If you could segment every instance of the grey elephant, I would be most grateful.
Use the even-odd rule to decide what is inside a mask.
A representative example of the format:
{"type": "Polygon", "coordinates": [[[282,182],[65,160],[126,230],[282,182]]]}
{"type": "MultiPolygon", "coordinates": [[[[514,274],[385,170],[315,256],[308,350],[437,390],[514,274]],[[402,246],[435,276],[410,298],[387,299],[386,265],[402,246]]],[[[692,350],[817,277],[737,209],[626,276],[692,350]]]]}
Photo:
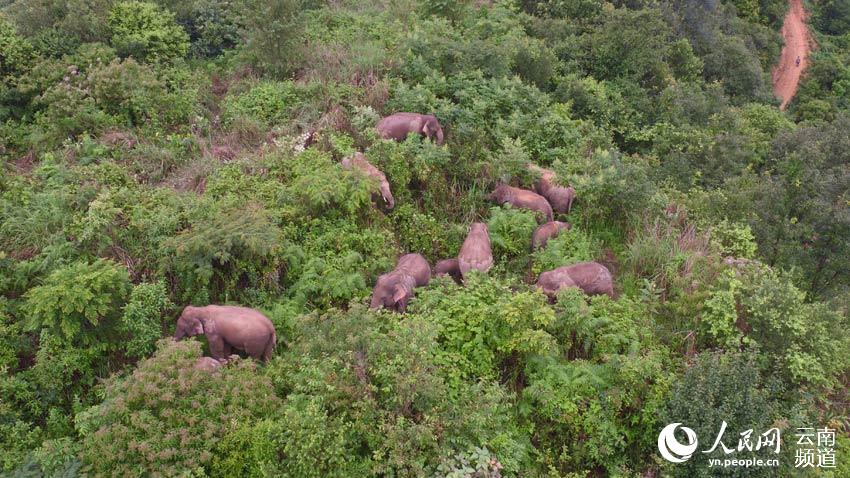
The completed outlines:
{"type": "Polygon", "coordinates": [[[206,335],[212,359],[222,360],[229,356],[234,349],[243,351],[255,359],[266,361],[270,359],[276,345],[276,333],[272,322],[257,310],[245,307],[209,305],[204,307],[187,306],[178,318],[174,336],[176,340],[202,334],[206,335]]]}
{"type": "Polygon", "coordinates": [[[378,309],[382,307],[401,313],[405,312],[409,301],[413,296],[415,288],[425,286],[429,283],[431,274],[430,266],[425,258],[419,254],[406,254],[399,259],[394,270],[379,277],[374,287],[370,307],[372,309],[378,309]]]}
{"type": "Polygon", "coordinates": [[[576,195],[575,189],[571,186],[565,187],[558,185],[556,181],[556,176],[553,171],[531,164],[528,165],[529,170],[536,174],[539,174],[539,178],[534,187],[535,191],[546,198],[549,202],[554,211],[564,214],[569,214],[576,195]]]}
{"type": "Polygon", "coordinates": [[[370,163],[362,152],[355,152],[353,155],[345,158],[341,161],[341,166],[346,169],[350,170],[354,169],[360,171],[369,177],[376,179],[379,184],[379,191],[388,209],[393,209],[394,205],[394,199],[390,189],[390,186],[383,172],[370,163]]]}
{"type": "Polygon", "coordinates": [[[499,204],[509,203],[514,207],[527,209],[542,213],[547,221],[553,221],[553,212],[551,207],[546,198],[532,191],[514,187],[504,184],[499,184],[493,192],[487,198],[499,204]]]}
{"type": "Polygon", "coordinates": [[[444,134],[441,125],[435,116],[404,112],[398,112],[384,118],[379,121],[376,127],[378,133],[381,138],[402,141],[406,139],[409,134],[419,134],[436,142],[437,145],[442,145],[444,141],[444,134]]]}
{"type": "Polygon", "coordinates": [[[533,233],[532,238],[532,250],[543,247],[545,246],[549,239],[557,237],[562,230],[567,230],[571,229],[571,225],[569,223],[558,221],[550,221],[537,227],[533,233]]]}
{"type": "Polygon", "coordinates": [[[490,270],[494,262],[492,254],[491,243],[487,226],[485,223],[473,223],[458,255],[458,268],[462,278],[471,270],[477,270],[485,273],[490,270]]]}
{"type": "Polygon", "coordinates": [[[211,357],[204,356],[204,357],[199,357],[194,366],[195,369],[210,372],[214,371],[220,368],[223,364],[223,362],[218,360],[211,357]]]}
{"type": "Polygon", "coordinates": [[[458,259],[456,258],[439,260],[434,267],[434,274],[437,276],[449,275],[456,283],[460,284],[462,280],[458,259]]]}
{"type": "Polygon", "coordinates": [[[614,297],[613,284],[611,273],[605,266],[596,262],[584,262],[562,267],[541,273],[536,284],[550,299],[554,299],[558,291],[567,287],[576,287],[582,290],[586,295],[596,295],[605,294],[612,298],[614,297]]]}

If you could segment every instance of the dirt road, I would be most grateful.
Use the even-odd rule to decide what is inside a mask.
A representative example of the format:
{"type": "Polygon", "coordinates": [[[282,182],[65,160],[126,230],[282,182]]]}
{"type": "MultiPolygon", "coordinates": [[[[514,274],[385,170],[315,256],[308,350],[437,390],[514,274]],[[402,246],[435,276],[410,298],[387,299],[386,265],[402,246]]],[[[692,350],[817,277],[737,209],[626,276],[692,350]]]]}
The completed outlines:
{"type": "Polygon", "coordinates": [[[790,9],[785,18],[781,32],[785,44],[782,49],[780,59],[772,74],[773,87],[775,95],[782,100],[780,108],[784,110],[795,94],[800,80],[801,74],[807,64],[807,57],[812,45],[810,31],[805,23],[806,13],[802,4],[802,0],[789,0],[790,9]]]}

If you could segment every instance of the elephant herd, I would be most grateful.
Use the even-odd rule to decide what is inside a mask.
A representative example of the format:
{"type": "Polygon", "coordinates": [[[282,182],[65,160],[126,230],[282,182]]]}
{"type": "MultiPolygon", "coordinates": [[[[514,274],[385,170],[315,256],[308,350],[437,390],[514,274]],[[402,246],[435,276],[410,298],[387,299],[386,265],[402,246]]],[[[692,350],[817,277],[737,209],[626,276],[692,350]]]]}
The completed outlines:
{"type": "MultiPolygon", "coordinates": [[[[558,185],[553,171],[529,163],[528,169],[539,178],[531,190],[500,183],[487,198],[492,201],[539,213],[544,219],[543,224],[537,227],[532,236],[532,250],[542,247],[561,232],[572,228],[569,223],[554,220],[555,213],[569,214],[576,195],[575,188],[558,185]]],[[[373,309],[384,308],[404,313],[416,287],[424,287],[430,282],[431,270],[426,259],[420,254],[410,253],[402,256],[393,270],[380,276],[374,286],[371,303],[373,309]]],[[[601,264],[594,262],[583,262],[540,273],[536,286],[552,299],[560,289],[568,287],[579,288],[589,295],[600,294],[614,296],[612,278],[609,270],[601,264]]],[[[438,261],[433,269],[434,275],[449,275],[461,285],[466,274],[473,270],[486,273],[494,264],[487,224],[478,222],[471,225],[457,257],[438,261]]],[[[418,133],[442,145],[444,136],[441,127],[434,116],[411,113],[396,113],[381,120],[376,127],[381,138],[404,140],[410,133],[418,133]]],[[[389,185],[384,174],[368,162],[363,154],[359,152],[342,162],[345,168],[355,167],[367,175],[379,180],[381,194],[388,205],[392,204],[389,185]]]]}
{"type": "MultiPolygon", "coordinates": [[[[174,336],[176,340],[202,334],[207,336],[211,357],[199,358],[194,367],[201,370],[214,370],[231,359],[233,351],[240,350],[257,360],[268,361],[276,346],[276,333],[272,322],[257,310],[244,307],[210,305],[203,307],[186,306],[178,319],[174,336]]],[[[534,230],[531,240],[532,250],[542,247],[561,232],[570,229],[571,224],[555,220],[555,214],[569,214],[576,195],[574,188],[557,185],[555,172],[529,164],[528,169],[539,178],[530,190],[499,184],[489,196],[491,201],[537,212],[545,221],[534,230]]],[[[418,252],[400,256],[393,270],[379,276],[373,289],[370,307],[374,309],[384,308],[404,313],[416,287],[427,287],[433,272],[426,259],[418,252]]],[[[551,299],[563,288],[576,287],[590,295],[601,294],[614,295],[611,274],[605,266],[595,262],[582,262],[542,272],[535,285],[551,299]]],[[[494,264],[488,228],[484,222],[472,223],[456,258],[445,259],[435,263],[434,275],[449,275],[460,285],[471,271],[488,272],[494,264]]],[[[442,127],[435,116],[402,112],[382,118],[375,127],[381,138],[402,141],[410,134],[418,134],[442,146],[444,139],[442,127]]],[[[390,210],[396,205],[385,174],[370,163],[364,153],[357,152],[341,161],[342,168],[356,171],[377,181],[378,189],[375,193],[390,210]]]]}

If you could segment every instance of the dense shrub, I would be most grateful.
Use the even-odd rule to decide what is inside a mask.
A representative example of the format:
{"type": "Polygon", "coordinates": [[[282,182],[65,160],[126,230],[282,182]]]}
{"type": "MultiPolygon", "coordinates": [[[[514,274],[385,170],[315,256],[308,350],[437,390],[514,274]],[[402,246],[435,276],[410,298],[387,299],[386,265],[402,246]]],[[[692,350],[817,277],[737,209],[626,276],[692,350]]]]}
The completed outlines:
{"type": "Polygon", "coordinates": [[[174,342],[170,340],[161,340],[156,355],[141,362],[130,376],[111,378],[105,386],[103,403],[87,410],[77,416],[77,429],[82,438],[82,456],[86,471],[96,476],[161,473],[166,475],[201,472],[211,464],[217,444],[239,428],[239,424],[268,418],[280,406],[270,382],[258,372],[256,364],[247,360],[233,363],[214,373],[193,368],[200,353],[200,344],[194,341],[174,342]]]}
{"type": "Polygon", "coordinates": [[[505,380],[517,380],[526,357],[552,349],[554,345],[553,339],[544,329],[554,321],[552,310],[545,306],[543,295],[527,291],[514,293],[496,279],[474,276],[465,279],[465,288],[460,288],[445,283],[417,294],[417,300],[410,304],[414,312],[420,312],[425,319],[436,325],[437,339],[441,346],[435,359],[451,374],[445,378],[456,388],[466,379],[494,380],[500,377],[505,380]]]}
{"type": "MultiPolygon", "coordinates": [[[[503,465],[506,473],[519,474],[529,463],[529,445],[513,423],[508,391],[487,382],[459,382],[452,388],[443,377],[456,375],[451,363],[439,360],[442,349],[436,340],[434,322],[411,315],[403,320],[355,306],[344,312],[335,309],[320,317],[314,314],[300,318],[297,335],[292,337],[292,347],[268,369],[279,391],[287,394],[285,416],[279,418],[271,436],[276,453],[266,466],[270,473],[285,476],[317,476],[325,471],[333,475],[353,473],[414,475],[434,473],[441,461],[471,448],[486,446],[503,465]]],[[[524,323],[519,312],[511,322],[521,329],[524,323]]],[[[520,333],[511,343],[515,346],[524,337],[520,333]]]]}
{"type": "Polygon", "coordinates": [[[268,127],[276,125],[288,118],[298,100],[298,91],[293,83],[289,81],[283,82],[262,82],[237,95],[227,97],[223,104],[222,113],[222,119],[226,125],[241,117],[256,120],[268,127]]]}
{"type": "Polygon", "coordinates": [[[99,336],[115,326],[111,321],[117,317],[119,308],[123,305],[129,291],[129,280],[126,269],[109,261],[99,259],[93,262],[78,262],[52,272],[42,284],[29,290],[26,295],[25,311],[27,318],[27,328],[31,330],[46,329],[69,342],[93,343],[99,336]]]}
{"type": "Polygon", "coordinates": [[[5,85],[9,85],[19,76],[28,70],[30,66],[34,56],[33,48],[30,42],[18,35],[15,28],[4,16],[0,16],[0,80],[5,85]]]}
{"type": "Polygon", "coordinates": [[[176,23],[172,13],[162,10],[154,3],[135,1],[117,2],[111,9],[109,19],[109,24],[112,36],[111,42],[120,56],[131,56],[140,61],[152,62],[167,61],[183,57],[187,52],[189,44],[188,36],[181,26],[176,23]]]}
{"type": "Polygon", "coordinates": [[[245,210],[232,209],[217,212],[163,243],[163,255],[160,266],[171,280],[170,285],[180,302],[197,304],[248,297],[250,293],[279,290],[280,284],[280,260],[277,254],[280,247],[280,231],[270,220],[266,211],[258,207],[251,207],[245,210]]]}
{"type": "Polygon", "coordinates": [[[156,342],[162,335],[162,325],[164,314],[172,307],[163,283],[143,283],[134,286],[128,300],[121,318],[121,330],[130,337],[125,346],[128,356],[138,358],[149,356],[154,351],[156,342]]]}

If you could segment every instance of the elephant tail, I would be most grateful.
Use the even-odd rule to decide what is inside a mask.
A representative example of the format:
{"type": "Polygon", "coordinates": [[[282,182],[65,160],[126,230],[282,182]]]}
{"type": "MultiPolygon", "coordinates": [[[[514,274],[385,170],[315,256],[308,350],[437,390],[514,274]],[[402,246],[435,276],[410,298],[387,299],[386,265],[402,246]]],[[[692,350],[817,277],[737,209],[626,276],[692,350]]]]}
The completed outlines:
{"type": "Polygon", "coordinates": [[[268,342],[265,346],[262,358],[264,362],[268,362],[271,358],[272,354],[276,347],[276,332],[273,330],[268,342]]]}

